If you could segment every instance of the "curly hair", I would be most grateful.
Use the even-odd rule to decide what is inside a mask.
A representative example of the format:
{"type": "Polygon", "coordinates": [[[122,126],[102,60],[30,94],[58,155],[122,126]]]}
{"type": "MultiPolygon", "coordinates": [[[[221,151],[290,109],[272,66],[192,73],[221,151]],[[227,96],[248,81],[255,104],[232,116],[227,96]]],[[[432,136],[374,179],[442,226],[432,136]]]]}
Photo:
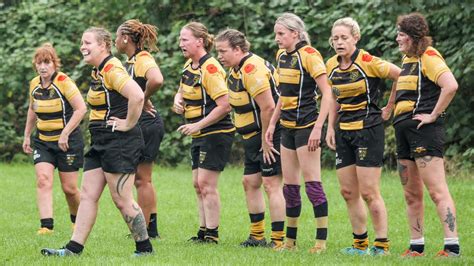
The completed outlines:
{"type": "Polygon", "coordinates": [[[130,36],[131,40],[135,43],[140,50],[144,50],[146,45],[149,50],[154,51],[158,51],[157,42],[158,35],[156,26],[150,24],[146,24],[142,23],[139,20],[133,19],[124,22],[124,23],[118,27],[122,34],[130,36]]]}
{"type": "Polygon", "coordinates": [[[60,59],[57,55],[56,51],[53,46],[52,44],[47,42],[43,44],[39,47],[36,49],[32,62],[33,68],[36,72],[36,64],[38,64],[42,62],[46,62],[47,63],[52,62],[54,65],[56,71],[58,71],[61,65],[60,60],[60,59]]]}
{"type": "Polygon", "coordinates": [[[397,25],[399,31],[405,33],[412,39],[413,43],[408,52],[408,53],[413,55],[420,56],[424,53],[428,46],[432,45],[432,39],[429,35],[429,27],[427,22],[424,16],[421,13],[415,12],[406,15],[402,15],[397,18],[397,25]]]}

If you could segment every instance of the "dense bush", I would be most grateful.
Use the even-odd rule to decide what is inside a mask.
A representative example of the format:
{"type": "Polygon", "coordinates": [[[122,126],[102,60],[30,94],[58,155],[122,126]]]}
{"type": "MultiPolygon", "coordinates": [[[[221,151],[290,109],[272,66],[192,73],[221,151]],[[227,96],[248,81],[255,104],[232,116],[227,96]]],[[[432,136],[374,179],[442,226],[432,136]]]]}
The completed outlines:
{"type": "MultiPolygon", "coordinates": [[[[472,16],[473,4],[452,4],[446,0],[417,2],[410,5],[384,1],[347,1],[333,2],[323,1],[277,0],[261,1],[239,0],[230,1],[224,0],[196,1],[179,0],[94,1],[44,1],[7,1],[0,13],[0,33],[2,37],[0,75],[0,104],[2,108],[0,115],[0,160],[11,160],[15,153],[21,152],[21,142],[27,107],[27,94],[28,82],[35,74],[31,66],[31,58],[34,48],[47,41],[54,43],[62,60],[63,70],[75,80],[84,94],[87,90],[90,68],[82,62],[79,50],[81,33],[89,26],[103,26],[114,32],[119,24],[127,19],[137,18],[144,22],[157,25],[160,31],[159,44],[161,51],[155,55],[165,77],[165,85],[153,99],[165,121],[167,134],[162,145],[161,162],[173,164],[187,160],[190,140],[174,131],[183,119],[169,111],[177,87],[181,68],[184,61],[177,42],[180,28],[190,20],[202,21],[215,34],[220,30],[230,27],[236,28],[246,33],[251,43],[254,52],[272,61],[277,48],[274,42],[273,25],[277,16],[286,11],[295,12],[305,20],[314,46],[319,49],[326,59],[334,53],[327,42],[332,24],[337,19],[344,16],[353,16],[362,26],[362,39],[358,46],[399,65],[402,60],[395,41],[396,31],[395,23],[397,15],[418,10],[427,16],[436,48],[444,55],[460,84],[458,94],[448,111],[447,134],[448,156],[455,159],[454,168],[471,168],[474,157],[474,134],[472,128],[474,113],[469,112],[474,100],[469,84],[474,84],[474,44],[471,39],[474,33],[472,16]]],[[[387,131],[386,158],[389,165],[394,165],[394,144],[393,129],[387,131]]],[[[333,155],[327,151],[323,156],[325,165],[333,165],[333,155]]],[[[242,149],[238,140],[234,154],[239,154],[242,149]]],[[[233,156],[236,161],[241,156],[233,156]]],[[[386,91],[384,99],[389,97],[386,91]]]]}

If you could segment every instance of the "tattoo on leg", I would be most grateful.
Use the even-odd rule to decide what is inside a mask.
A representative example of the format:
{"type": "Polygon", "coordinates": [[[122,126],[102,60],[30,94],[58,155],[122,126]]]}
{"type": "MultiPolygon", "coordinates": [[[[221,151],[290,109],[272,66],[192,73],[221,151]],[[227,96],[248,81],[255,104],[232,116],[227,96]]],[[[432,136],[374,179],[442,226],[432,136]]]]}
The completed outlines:
{"type": "Polygon", "coordinates": [[[130,174],[128,173],[123,173],[119,178],[118,182],[117,180],[116,190],[119,196],[121,196],[120,193],[123,189],[124,186],[126,182],[130,176],[130,174]]]}
{"type": "Polygon", "coordinates": [[[432,161],[434,157],[432,156],[426,155],[428,156],[424,156],[416,159],[416,163],[417,162],[419,167],[422,168],[426,168],[427,164],[432,161]]]}
{"type": "Polygon", "coordinates": [[[141,210],[139,206],[135,204],[132,204],[132,207],[135,211],[140,212],[141,210]]]}
{"type": "Polygon", "coordinates": [[[131,231],[134,238],[137,242],[146,240],[148,237],[147,229],[146,227],[146,223],[142,212],[139,212],[132,221],[131,224],[131,231]]]}
{"type": "Polygon", "coordinates": [[[401,182],[401,183],[403,186],[407,184],[408,180],[408,175],[407,166],[399,162],[398,163],[398,169],[401,182]]]}
{"type": "Polygon", "coordinates": [[[449,207],[447,208],[447,212],[446,219],[444,221],[448,226],[449,230],[452,232],[454,232],[455,226],[455,220],[456,220],[454,216],[449,207]]]}
{"type": "Polygon", "coordinates": [[[423,234],[423,229],[420,223],[420,221],[417,217],[416,224],[417,225],[413,226],[413,229],[421,234],[423,234]]]}
{"type": "Polygon", "coordinates": [[[128,224],[132,222],[133,221],[133,217],[129,216],[126,214],[125,213],[124,218],[125,222],[128,224]]]}

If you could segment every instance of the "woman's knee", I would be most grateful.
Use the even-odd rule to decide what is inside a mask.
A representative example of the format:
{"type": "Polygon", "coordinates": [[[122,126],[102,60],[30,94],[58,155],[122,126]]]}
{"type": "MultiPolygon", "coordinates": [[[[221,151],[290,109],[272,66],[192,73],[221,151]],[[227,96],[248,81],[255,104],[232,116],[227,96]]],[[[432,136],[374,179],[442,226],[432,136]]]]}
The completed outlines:
{"type": "Polygon", "coordinates": [[[341,188],[340,191],[340,193],[346,202],[349,202],[354,200],[358,200],[359,196],[360,196],[358,192],[353,190],[349,188],[341,188]]]}
{"type": "Polygon", "coordinates": [[[53,183],[53,177],[45,173],[38,173],[37,176],[37,188],[43,190],[48,190],[52,189],[53,183]]]}

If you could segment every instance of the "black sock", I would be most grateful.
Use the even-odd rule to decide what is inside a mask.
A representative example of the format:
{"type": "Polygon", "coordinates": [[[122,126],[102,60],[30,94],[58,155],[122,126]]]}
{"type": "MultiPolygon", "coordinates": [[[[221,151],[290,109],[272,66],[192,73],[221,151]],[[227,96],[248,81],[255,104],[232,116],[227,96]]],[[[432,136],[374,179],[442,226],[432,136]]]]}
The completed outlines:
{"type": "Polygon", "coordinates": [[[71,223],[75,223],[76,221],[76,215],[70,214],[70,217],[71,223]]]}
{"type": "Polygon", "coordinates": [[[200,239],[204,239],[204,237],[206,234],[206,227],[200,227],[198,233],[197,232],[197,237],[200,239]]]}
{"type": "Polygon", "coordinates": [[[152,252],[153,250],[152,244],[151,243],[149,239],[147,239],[143,241],[134,242],[136,243],[136,251],[139,252],[152,252]]]}
{"type": "Polygon", "coordinates": [[[53,230],[54,226],[54,219],[52,218],[47,218],[45,219],[40,219],[41,227],[42,228],[44,227],[49,229],[52,230],[53,230]]]}
{"type": "Polygon", "coordinates": [[[72,252],[76,254],[80,254],[83,251],[84,247],[84,246],[72,240],[71,240],[66,244],[65,248],[66,248],[72,252]]]}
{"type": "Polygon", "coordinates": [[[353,238],[356,239],[362,240],[368,238],[368,232],[366,232],[360,235],[356,235],[358,234],[353,233],[353,238]]]}
{"type": "Polygon", "coordinates": [[[157,215],[156,213],[152,213],[151,215],[150,213],[150,221],[147,228],[148,234],[151,237],[157,237],[158,235],[157,225],[157,221],[156,219],[157,215]]]}
{"type": "Polygon", "coordinates": [[[408,248],[412,251],[415,251],[419,253],[423,253],[424,251],[424,246],[422,243],[421,245],[415,244],[410,244],[410,248],[408,248]]]}
{"type": "Polygon", "coordinates": [[[446,244],[448,245],[444,245],[444,250],[447,250],[454,253],[459,254],[460,252],[460,248],[459,244],[446,244]]]}
{"type": "Polygon", "coordinates": [[[218,227],[212,229],[210,228],[206,228],[206,232],[205,234],[206,236],[210,236],[216,238],[218,238],[218,227]]]}
{"type": "Polygon", "coordinates": [[[287,226],[286,231],[286,237],[292,239],[297,239],[297,228],[295,227],[291,227],[287,226]]]}
{"type": "Polygon", "coordinates": [[[272,231],[283,231],[284,229],[284,221],[279,221],[277,222],[272,222],[271,225],[272,231]]]}

